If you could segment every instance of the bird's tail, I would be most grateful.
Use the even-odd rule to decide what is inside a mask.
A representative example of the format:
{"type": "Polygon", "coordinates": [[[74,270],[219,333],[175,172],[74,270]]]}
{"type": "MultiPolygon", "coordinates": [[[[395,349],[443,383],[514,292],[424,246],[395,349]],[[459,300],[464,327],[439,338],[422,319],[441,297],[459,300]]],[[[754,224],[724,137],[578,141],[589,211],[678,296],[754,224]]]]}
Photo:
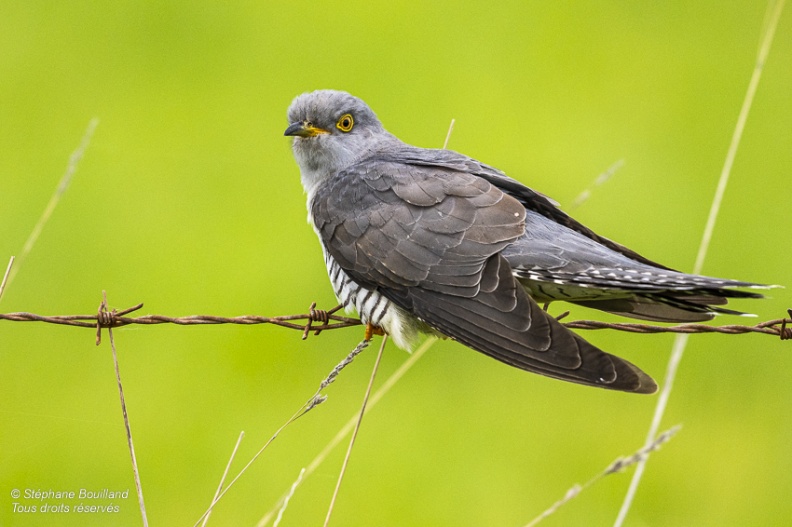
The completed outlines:
{"type": "MultiPolygon", "coordinates": [[[[758,293],[725,288],[713,288],[709,289],[653,292],[649,293],[639,293],[623,298],[574,301],[575,304],[623,316],[656,322],[688,323],[711,320],[718,314],[745,316],[755,316],[741,311],[724,308],[730,298],[744,298],[759,299],[765,296],[758,293]]],[[[765,287],[752,284],[748,287],[765,287]]]]}

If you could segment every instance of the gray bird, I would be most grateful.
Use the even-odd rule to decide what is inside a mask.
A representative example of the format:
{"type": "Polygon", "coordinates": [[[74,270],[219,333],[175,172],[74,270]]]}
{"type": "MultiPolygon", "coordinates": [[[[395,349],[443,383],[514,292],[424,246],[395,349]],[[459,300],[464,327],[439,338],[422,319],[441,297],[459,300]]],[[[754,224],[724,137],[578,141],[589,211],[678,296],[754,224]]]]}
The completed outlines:
{"type": "Polygon", "coordinates": [[[721,307],[730,298],[759,298],[763,295],[731,289],[735,287],[757,288],[758,284],[681,273],[647,259],[628,248],[600,236],[560,210],[554,202],[494,168],[456,152],[410,146],[386,131],[372,110],[362,100],[342,91],[322,90],[296,96],[289,109],[286,136],[293,136],[293,150],[307,197],[309,219],[321,242],[328,273],[339,302],[349,309],[354,308],[368,328],[382,328],[401,348],[410,349],[423,332],[437,332],[514,367],[566,381],[635,393],[655,393],[657,384],[632,363],[596,348],[552,317],[536,303],[560,300],[634,318],[667,322],[691,322],[711,319],[715,313],[739,314],[721,307]]]}

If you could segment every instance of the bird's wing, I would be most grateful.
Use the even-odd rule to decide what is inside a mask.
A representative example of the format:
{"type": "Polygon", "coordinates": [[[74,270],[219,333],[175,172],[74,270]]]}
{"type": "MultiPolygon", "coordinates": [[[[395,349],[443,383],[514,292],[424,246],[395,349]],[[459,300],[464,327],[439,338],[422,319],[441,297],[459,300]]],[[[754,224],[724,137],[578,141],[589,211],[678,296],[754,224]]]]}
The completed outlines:
{"type": "Polygon", "coordinates": [[[599,350],[560,324],[537,305],[518,283],[501,251],[523,234],[525,227],[525,207],[485,179],[449,168],[418,166],[396,162],[370,161],[360,163],[333,177],[317,188],[311,203],[312,217],[328,252],[351,278],[365,287],[376,290],[435,329],[479,351],[518,368],[577,383],[633,392],[652,393],[656,384],[633,364],[599,350]]]}
{"type": "MultiPolygon", "coordinates": [[[[588,238],[579,233],[547,219],[534,211],[527,211],[525,232],[522,237],[510,245],[503,253],[519,277],[541,281],[575,284],[585,287],[600,288],[620,292],[648,293],[673,291],[717,294],[719,290],[729,287],[751,287],[759,284],[687,274],[655,267],[635,261],[588,238]]],[[[752,293],[747,293],[748,297],[757,297],[752,293]]],[[[732,292],[724,291],[726,297],[732,292]]],[[[744,296],[737,291],[735,296],[744,296]]]]}
{"type": "Polygon", "coordinates": [[[520,202],[528,210],[533,211],[548,219],[577,233],[607,248],[642,264],[666,270],[672,269],[653,261],[618,243],[599,235],[561,210],[555,201],[508,176],[499,170],[471,158],[450,150],[427,150],[403,144],[402,149],[395,153],[395,157],[416,165],[439,167],[464,171],[485,179],[520,202]]]}

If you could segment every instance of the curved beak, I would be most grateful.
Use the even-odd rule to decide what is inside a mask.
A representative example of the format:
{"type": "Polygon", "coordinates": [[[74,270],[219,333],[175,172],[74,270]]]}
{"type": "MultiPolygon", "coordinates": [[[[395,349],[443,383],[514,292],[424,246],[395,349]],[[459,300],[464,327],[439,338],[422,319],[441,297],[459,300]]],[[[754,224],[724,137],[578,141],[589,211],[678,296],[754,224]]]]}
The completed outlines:
{"type": "Polygon", "coordinates": [[[309,121],[302,121],[290,124],[284,133],[285,136],[312,137],[323,134],[328,134],[328,131],[314,126],[309,121]]]}

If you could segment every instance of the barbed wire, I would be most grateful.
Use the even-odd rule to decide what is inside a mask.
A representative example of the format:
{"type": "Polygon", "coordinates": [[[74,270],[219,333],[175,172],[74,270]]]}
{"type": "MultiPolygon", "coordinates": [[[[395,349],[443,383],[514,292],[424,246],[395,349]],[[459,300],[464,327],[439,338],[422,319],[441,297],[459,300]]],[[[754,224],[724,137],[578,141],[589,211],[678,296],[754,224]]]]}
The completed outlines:
{"type": "MultiPolygon", "coordinates": [[[[363,324],[359,319],[334,314],[343,307],[337,306],[330,310],[318,310],[314,301],[305,314],[270,317],[251,315],[228,317],[209,315],[195,315],[176,317],[161,315],[145,315],[137,317],[126,316],[142,308],[142,303],[120,311],[116,310],[108,311],[102,303],[95,315],[62,315],[48,316],[22,312],[0,314],[0,319],[15,322],[40,322],[71,326],[96,328],[96,344],[101,343],[101,330],[105,328],[113,328],[136,324],[141,325],[171,324],[190,325],[237,324],[241,325],[270,324],[291,329],[301,330],[303,340],[313,331],[316,335],[323,331],[358,326],[363,324]]],[[[783,340],[792,339],[792,309],[787,309],[789,317],[766,321],[752,326],[744,325],[730,325],[714,326],[702,324],[683,324],[671,326],[661,326],[633,323],[612,323],[590,320],[580,320],[561,323],[571,329],[594,330],[609,329],[628,332],[649,334],[658,333],[711,333],[734,334],[759,333],[779,337],[783,340]]],[[[569,315],[568,311],[556,317],[560,320],[569,315]]]]}
{"type": "Polygon", "coordinates": [[[605,329],[611,329],[628,332],[649,334],[658,333],[711,333],[734,334],[761,333],[779,337],[783,340],[792,339],[792,327],[788,328],[786,324],[792,324],[792,310],[788,310],[790,318],[774,319],[751,326],[745,325],[729,325],[713,326],[693,323],[670,326],[660,326],[631,323],[608,323],[590,320],[572,321],[564,324],[567,328],[588,330],[605,329]]]}

